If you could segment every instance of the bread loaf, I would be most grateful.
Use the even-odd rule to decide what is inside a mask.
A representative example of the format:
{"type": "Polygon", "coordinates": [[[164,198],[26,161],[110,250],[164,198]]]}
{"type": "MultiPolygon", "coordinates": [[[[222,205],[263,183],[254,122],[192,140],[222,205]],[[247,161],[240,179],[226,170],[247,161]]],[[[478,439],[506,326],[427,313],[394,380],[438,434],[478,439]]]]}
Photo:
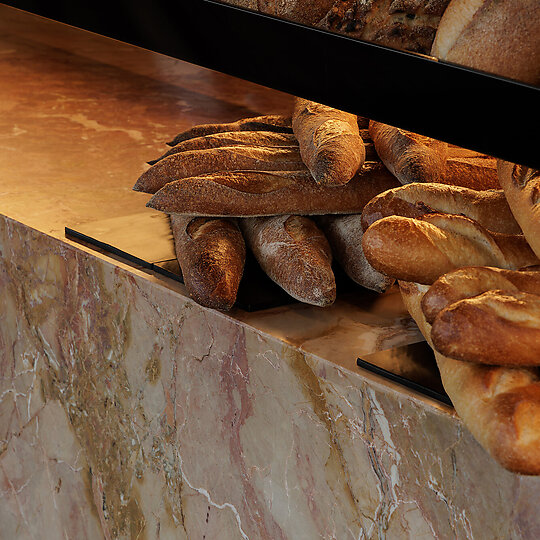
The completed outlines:
{"type": "Polygon", "coordinates": [[[414,182],[438,182],[444,173],[447,156],[447,144],[432,138],[419,135],[415,133],[371,120],[369,126],[369,131],[379,156],[391,173],[403,184],[414,182]]]}
{"type": "Polygon", "coordinates": [[[444,214],[427,214],[418,219],[395,216],[390,216],[377,221],[365,231],[362,243],[367,260],[377,271],[400,280],[431,284],[440,276],[455,269],[465,266],[493,266],[501,268],[514,269],[540,263],[522,235],[507,235],[491,232],[472,220],[463,216],[444,214]]]}
{"type": "Polygon", "coordinates": [[[245,171],[223,172],[183,179],[169,183],[162,188],[150,199],[147,206],[164,212],[193,215],[220,216],[259,216],[297,213],[307,215],[360,212],[364,206],[372,197],[385,190],[396,186],[397,182],[393,177],[381,164],[371,163],[369,168],[364,167],[348,184],[337,186],[319,185],[315,183],[307,170],[299,171],[245,171]]]}
{"type": "Polygon", "coordinates": [[[535,85],[540,84],[540,5],[537,0],[452,0],[441,19],[432,48],[431,54],[440,59],[535,85]]]}
{"type": "Polygon", "coordinates": [[[433,323],[431,337],[435,349],[446,356],[461,360],[486,364],[508,366],[540,366],[540,296],[520,291],[490,290],[476,296],[461,300],[447,307],[438,314],[433,323]]]}
{"type": "Polygon", "coordinates": [[[303,161],[311,172],[316,182],[322,184],[344,184],[351,180],[364,163],[365,157],[365,150],[363,142],[360,136],[356,115],[343,112],[330,107],[296,97],[292,119],[293,131],[299,143],[300,151],[303,161]]]}
{"type": "Polygon", "coordinates": [[[182,152],[228,146],[252,146],[275,147],[291,146],[298,147],[298,142],[292,133],[280,133],[269,131],[236,131],[211,134],[204,136],[188,139],[178,144],[156,159],[147,162],[148,164],[153,165],[164,158],[170,155],[182,152]]]}
{"type": "Polygon", "coordinates": [[[392,126],[370,120],[369,131],[379,156],[387,167],[402,184],[417,182],[433,182],[465,187],[478,190],[496,189],[500,188],[497,175],[496,165],[496,159],[490,156],[444,143],[435,139],[392,126]]]}
{"type": "Polygon", "coordinates": [[[207,307],[223,310],[229,310],[234,304],[241,279],[245,260],[245,244],[241,233],[237,225],[233,220],[170,215],[176,254],[182,272],[184,283],[190,296],[198,303],[207,307]]]}
{"type": "Polygon", "coordinates": [[[316,221],[328,240],[335,258],[350,278],[358,284],[368,289],[378,292],[383,292],[393,284],[395,280],[375,270],[368,262],[363,252],[361,243],[363,234],[360,213],[350,215],[327,215],[318,217],[316,221]]]}
{"type": "Polygon", "coordinates": [[[270,131],[284,133],[292,133],[291,117],[277,115],[268,115],[241,119],[235,122],[229,123],[202,124],[193,127],[175,136],[173,140],[166,144],[174,146],[186,140],[194,138],[222,132],[245,131],[270,131]]]}
{"type": "Polygon", "coordinates": [[[239,146],[232,146],[182,152],[167,157],[152,166],[140,176],[132,190],[148,193],[155,193],[161,188],[170,182],[180,179],[194,177],[209,173],[236,170],[253,170],[272,171],[276,170],[295,171],[306,170],[297,148],[284,147],[278,148],[239,146]]]}
{"type": "MultiPolygon", "coordinates": [[[[513,368],[483,365],[451,359],[435,351],[435,356],[444,388],[451,400],[457,413],[475,438],[490,454],[497,462],[510,471],[521,474],[540,475],[540,377],[536,368],[513,368]]],[[[431,328],[423,315],[421,308],[421,300],[428,287],[412,283],[400,282],[400,289],[405,305],[417,323],[425,338],[431,345],[431,328]]]]}
{"type": "Polygon", "coordinates": [[[428,322],[432,324],[438,314],[444,309],[461,300],[474,297],[490,290],[502,290],[512,292],[520,291],[540,296],[540,267],[532,266],[518,271],[489,267],[466,267],[444,274],[435,281],[424,296],[422,302],[422,311],[428,322]]]}
{"type": "Polygon", "coordinates": [[[504,191],[507,200],[516,220],[520,225],[527,240],[536,254],[540,257],[540,171],[508,162],[500,160],[498,166],[499,181],[504,191]]]}
{"type": "Polygon", "coordinates": [[[246,241],[253,252],[259,264],[268,276],[294,298],[300,301],[318,306],[327,306],[333,303],[336,297],[336,285],[331,265],[332,255],[328,241],[312,220],[306,217],[294,215],[248,218],[239,221],[246,241]]]}
{"type": "Polygon", "coordinates": [[[391,189],[376,196],[365,206],[362,215],[362,225],[365,230],[377,220],[390,215],[397,215],[413,218],[418,218],[428,213],[443,213],[464,215],[476,221],[490,231],[508,234],[520,234],[521,230],[512,213],[502,190],[493,190],[479,191],[462,187],[436,183],[413,183],[391,189]]]}

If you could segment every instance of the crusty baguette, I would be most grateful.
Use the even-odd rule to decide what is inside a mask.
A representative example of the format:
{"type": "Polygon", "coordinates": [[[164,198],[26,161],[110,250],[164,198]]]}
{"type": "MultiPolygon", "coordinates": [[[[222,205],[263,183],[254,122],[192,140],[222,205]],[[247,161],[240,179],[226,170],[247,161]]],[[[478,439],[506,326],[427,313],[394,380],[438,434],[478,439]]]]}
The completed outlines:
{"type": "Polygon", "coordinates": [[[363,232],[361,225],[361,214],[352,214],[350,215],[324,215],[316,219],[317,225],[322,229],[330,244],[334,256],[345,272],[353,281],[364,287],[377,292],[383,292],[393,284],[395,280],[375,270],[368,262],[363,252],[361,243],[363,232]]]}
{"type": "Polygon", "coordinates": [[[298,213],[304,215],[313,215],[360,212],[364,206],[372,197],[385,190],[397,185],[395,178],[380,164],[372,163],[369,168],[364,167],[349,183],[339,186],[318,185],[313,180],[310,173],[305,169],[301,171],[244,171],[222,172],[191,178],[187,178],[167,184],[150,199],[147,206],[164,212],[193,215],[220,216],[259,216],[298,213]]]}
{"type": "Polygon", "coordinates": [[[372,138],[378,155],[387,167],[402,184],[421,182],[434,182],[465,187],[477,190],[495,189],[500,188],[497,175],[496,164],[496,159],[490,156],[445,143],[438,140],[396,127],[384,124],[371,120],[369,124],[369,132],[372,138]]]}
{"type": "Polygon", "coordinates": [[[281,133],[269,131],[234,131],[211,134],[199,137],[192,138],[181,142],[156,159],[147,162],[148,164],[153,165],[164,158],[176,153],[188,151],[199,150],[227,146],[236,146],[243,145],[250,146],[277,147],[291,146],[298,147],[298,142],[292,133],[281,133]]]}
{"type": "Polygon", "coordinates": [[[452,0],[441,19],[431,51],[432,55],[440,59],[536,85],[540,84],[540,3],[536,0],[452,0]]]}
{"type": "Polygon", "coordinates": [[[512,213],[502,190],[492,190],[480,191],[462,187],[436,183],[412,183],[389,190],[373,198],[364,208],[362,215],[362,225],[365,230],[377,220],[390,215],[400,215],[406,217],[417,218],[427,213],[439,212],[451,214],[461,214],[473,219],[491,231],[507,234],[520,234],[521,230],[512,213]]]}
{"type": "Polygon", "coordinates": [[[227,123],[205,124],[198,125],[176,135],[173,140],[166,144],[171,146],[175,146],[181,142],[193,138],[222,132],[245,131],[271,131],[285,133],[292,133],[291,117],[276,115],[261,116],[242,119],[235,122],[227,123]]]}
{"type": "Polygon", "coordinates": [[[492,233],[474,221],[463,216],[444,214],[426,214],[419,219],[396,216],[390,216],[377,221],[365,231],[362,243],[365,255],[370,264],[378,271],[400,280],[431,284],[440,276],[455,269],[465,266],[492,266],[510,269],[515,269],[540,263],[522,235],[508,235],[492,233]]]}
{"type": "Polygon", "coordinates": [[[431,337],[435,349],[446,356],[460,360],[494,365],[511,366],[540,366],[540,296],[520,291],[490,290],[477,296],[461,300],[447,307],[438,314],[433,323],[431,337]]]}
{"type": "Polygon", "coordinates": [[[300,301],[318,306],[327,306],[333,303],[336,297],[336,285],[331,265],[332,255],[328,241],[312,220],[304,216],[288,215],[257,218],[247,218],[239,221],[247,244],[253,252],[259,264],[268,276],[294,298],[300,301]]]}
{"type": "Polygon", "coordinates": [[[479,295],[490,290],[502,290],[512,292],[520,291],[540,296],[540,267],[533,266],[516,271],[490,267],[466,267],[444,274],[435,281],[422,299],[422,311],[428,322],[432,324],[438,314],[444,309],[461,300],[479,295]]]}
{"type": "MultiPolygon", "coordinates": [[[[482,365],[451,359],[435,351],[435,356],[444,388],[451,400],[457,413],[475,438],[492,457],[505,468],[516,473],[532,475],[540,475],[540,376],[536,368],[516,368],[482,365]]],[[[400,282],[400,289],[404,303],[426,339],[431,346],[431,328],[423,315],[421,308],[421,299],[428,287],[414,283],[400,282]]]]}
{"type": "Polygon", "coordinates": [[[365,159],[365,150],[363,141],[359,134],[357,116],[323,105],[296,97],[292,120],[293,131],[299,143],[302,159],[312,174],[316,182],[322,184],[344,184],[351,180],[364,163],[365,159]]]}
{"type": "Polygon", "coordinates": [[[237,225],[233,220],[171,215],[170,218],[177,258],[182,272],[184,283],[191,297],[198,303],[204,306],[222,310],[229,310],[234,304],[242,275],[245,261],[245,244],[241,233],[237,225]]]}
{"type": "Polygon", "coordinates": [[[498,163],[498,169],[499,179],[509,205],[514,215],[516,220],[520,225],[527,240],[536,254],[540,257],[540,171],[501,160],[498,163]]]}
{"type": "Polygon", "coordinates": [[[256,170],[269,171],[276,170],[297,171],[306,169],[297,147],[270,147],[230,146],[190,151],[174,154],[156,163],[141,175],[132,190],[148,193],[155,193],[161,188],[170,182],[180,179],[194,177],[210,173],[237,170],[256,170]]]}
{"type": "Polygon", "coordinates": [[[452,155],[453,149],[449,148],[449,154],[444,172],[439,182],[451,185],[461,186],[476,190],[500,189],[500,185],[498,179],[495,158],[481,154],[470,156],[452,155]]]}
{"type": "Polygon", "coordinates": [[[369,124],[369,132],[372,138],[379,157],[394,176],[403,184],[414,182],[437,182],[444,174],[448,149],[448,145],[444,142],[385,124],[371,120],[369,124]]]}

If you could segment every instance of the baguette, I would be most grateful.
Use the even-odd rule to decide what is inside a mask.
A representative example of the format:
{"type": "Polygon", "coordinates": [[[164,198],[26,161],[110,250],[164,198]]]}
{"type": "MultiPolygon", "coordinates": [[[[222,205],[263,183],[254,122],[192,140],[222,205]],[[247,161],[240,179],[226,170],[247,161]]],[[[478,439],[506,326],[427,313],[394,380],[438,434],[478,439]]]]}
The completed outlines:
{"type": "Polygon", "coordinates": [[[375,270],[368,262],[363,252],[361,243],[363,234],[359,213],[350,215],[328,215],[317,217],[316,222],[323,231],[329,242],[334,256],[345,272],[354,282],[368,289],[378,292],[383,292],[393,284],[395,280],[375,270]]]}
{"type": "MultiPolygon", "coordinates": [[[[482,365],[451,359],[435,351],[435,356],[444,388],[451,400],[457,413],[475,438],[490,455],[502,466],[508,470],[519,474],[540,475],[540,376],[536,368],[516,368],[482,365]]],[[[421,307],[421,299],[428,287],[413,283],[399,282],[400,288],[405,305],[431,347],[431,327],[423,315],[421,307]]]]}
{"type": "Polygon", "coordinates": [[[540,295],[540,267],[533,266],[517,271],[488,267],[464,267],[441,276],[431,286],[429,290],[422,299],[422,311],[428,322],[432,324],[438,314],[443,310],[453,304],[467,298],[471,298],[490,290],[503,290],[511,292],[519,291],[535,295],[540,295]]]}
{"type": "Polygon", "coordinates": [[[207,307],[223,310],[229,310],[234,304],[242,275],[245,261],[245,244],[241,233],[236,223],[228,219],[215,219],[211,218],[170,215],[176,255],[182,272],[184,283],[190,296],[198,303],[207,307]]]}
{"type": "Polygon", "coordinates": [[[365,162],[365,150],[363,141],[359,134],[357,116],[297,97],[295,104],[292,119],[293,131],[299,143],[301,156],[316,182],[322,184],[343,184],[349,182],[365,162]]]}
{"type": "Polygon", "coordinates": [[[182,152],[228,146],[244,146],[283,147],[291,146],[298,147],[298,142],[292,133],[281,133],[269,131],[236,131],[211,134],[204,136],[188,139],[178,144],[156,159],[146,162],[152,165],[171,155],[182,152]]]}
{"type": "Polygon", "coordinates": [[[497,166],[496,159],[482,154],[478,154],[471,156],[452,156],[453,149],[449,149],[449,154],[444,172],[439,182],[451,185],[466,187],[471,189],[478,190],[500,189],[500,186],[497,174],[497,166]]]}
{"type": "Polygon", "coordinates": [[[498,163],[498,169],[499,179],[509,205],[514,215],[516,220],[520,225],[527,240],[536,254],[540,257],[540,171],[501,160],[498,163]]]}
{"type": "Polygon", "coordinates": [[[336,285],[331,265],[332,255],[328,241],[312,220],[306,217],[294,215],[259,218],[247,218],[240,221],[245,240],[261,267],[269,277],[294,298],[302,302],[319,306],[327,306],[332,304],[336,297],[336,285]]]}
{"type": "Polygon", "coordinates": [[[431,284],[440,276],[455,269],[465,266],[493,266],[501,268],[514,269],[536,264],[540,262],[521,235],[507,235],[491,232],[472,220],[463,216],[444,214],[426,214],[420,219],[409,218],[398,216],[390,216],[377,221],[365,231],[362,243],[367,260],[377,271],[400,280],[431,284]]]}
{"type": "Polygon", "coordinates": [[[474,220],[491,231],[507,234],[520,234],[521,230],[512,213],[502,190],[493,190],[479,191],[467,188],[436,183],[414,183],[395,188],[382,193],[373,198],[364,208],[362,215],[362,226],[364,230],[379,219],[392,215],[397,215],[413,218],[419,218],[425,214],[436,212],[452,214],[462,214],[474,220]]]}
{"type": "Polygon", "coordinates": [[[440,312],[433,322],[431,337],[435,349],[446,356],[463,361],[506,366],[540,366],[540,296],[520,291],[490,290],[476,296],[460,300],[440,312]]]}
{"type": "Polygon", "coordinates": [[[369,124],[369,132],[373,140],[378,155],[390,172],[403,184],[414,182],[438,182],[443,175],[445,169],[448,149],[448,145],[444,142],[395,127],[371,120],[369,124]]]}
{"type": "Polygon", "coordinates": [[[433,44],[431,54],[440,59],[535,85],[540,84],[540,34],[537,30],[540,26],[540,3],[536,0],[452,0],[441,19],[433,44]]]}
{"type": "Polygon", "coordinates": [[[173,138],[173,140],[167,143],[170,146],[174,146],[186,140],[194,138],[222,132],[245,131],[270,131],[282,133],[292,133],[291,117],[277,115],[268,115],[241,119],[235,122],[229,123],[203,124],[195,126],[188,130],[180,133],[173,138]]]}
{"type": "Polygon", "coordinates": [[[236,170],[261,170],[265,171],[274,170],[301,171],[306,169],[297,148],[275,148],[240,146],[232,146],[182,152],[167,157],[153,165],[138,178],[133,190],[153,194],[168,183],[185,178],[194,177],[209,173],[236,170]]]}
{"type": "Polygon", "coordinates": [[[167,184],[156,193],[146,205],[151,208],[169,213],[212,216],[260,216],[292,214],[313,215],[361,212],[362,208],[372,197],[385,190],[396,186],[397,182],[382,164],[370,163],[368,168],[364,167],[348,184],[339,186],[317,185],[307,170],[299,171],[244,171],[222,172],[178,180],[167,184]]]}

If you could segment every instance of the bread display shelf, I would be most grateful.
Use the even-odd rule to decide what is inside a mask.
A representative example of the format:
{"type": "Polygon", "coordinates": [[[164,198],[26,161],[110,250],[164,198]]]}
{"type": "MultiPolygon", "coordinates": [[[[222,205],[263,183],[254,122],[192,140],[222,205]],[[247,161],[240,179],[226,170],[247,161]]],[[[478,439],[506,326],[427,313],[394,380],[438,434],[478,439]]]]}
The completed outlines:
{"type": "Polygon", "coordinates": [[[138,10],[128,13],[106,9],[107,17],[98,17],[99,9],[89,12],[77,5],[66,6],[61,10],[53,5],[37,5],[23,1],[7,3],[40,15],[269,87],[455,144],[528,166],[540,169],[540,158],[537,151],[540,142],[538,132],[531,129],[540,119],[539,99],[540,88],[443,62],[418,54],[400,51],[209,0],[190,0],[185,2],[168,3],[166,7],[146,0],[138,10]],[[126,14],[132,21],[126,25],[126,14]]]}

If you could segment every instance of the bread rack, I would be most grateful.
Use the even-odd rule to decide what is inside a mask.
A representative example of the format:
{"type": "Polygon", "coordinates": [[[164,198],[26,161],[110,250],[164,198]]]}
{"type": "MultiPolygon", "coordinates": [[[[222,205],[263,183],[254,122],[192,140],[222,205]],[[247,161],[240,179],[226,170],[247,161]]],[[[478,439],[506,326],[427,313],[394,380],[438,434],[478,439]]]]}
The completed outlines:
{"type": "Polygon", "coordinates": [[[540,106],[540,88],[444,62],[423,55],[396,50],[210,0],[186,0],[182,2],[142,1],[125,8],[110,9],[112,4],[98,1],[87,7],[74,3],[66,3],[61,9],[54,3],[37,3],[21,0],[6,4],[52,19],[281,91],[323,103],[360,115],[524,165],[540,169],[540,106]]]}

